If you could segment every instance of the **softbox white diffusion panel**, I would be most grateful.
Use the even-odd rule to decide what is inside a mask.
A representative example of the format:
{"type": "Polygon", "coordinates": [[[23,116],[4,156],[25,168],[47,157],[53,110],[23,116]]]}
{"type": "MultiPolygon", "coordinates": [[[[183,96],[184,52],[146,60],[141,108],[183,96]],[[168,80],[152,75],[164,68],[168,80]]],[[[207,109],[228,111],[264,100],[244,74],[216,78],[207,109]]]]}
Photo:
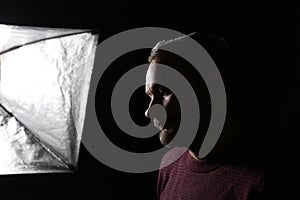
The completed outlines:
{"type": "Polygon", "coordinates": [[[82,133],[89,87],[97,43],[97,36],[89,30],[82,30],[43,28],[0,25],[0,174],[36,173],[53,172],[68,172],[75,168],[77,164],[82,133]]]}

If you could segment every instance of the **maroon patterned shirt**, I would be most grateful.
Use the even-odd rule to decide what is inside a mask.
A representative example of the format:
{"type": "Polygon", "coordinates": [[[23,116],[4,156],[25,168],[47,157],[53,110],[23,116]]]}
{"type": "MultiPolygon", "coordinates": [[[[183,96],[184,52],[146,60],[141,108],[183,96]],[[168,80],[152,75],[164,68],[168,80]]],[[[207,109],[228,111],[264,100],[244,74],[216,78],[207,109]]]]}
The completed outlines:
{"type": "MultiPolygon", "coordinates": [[[[159,199],[164,200],[240,200],[261,199],[261,197],[264,181],[264,177],[262,171],[254,168],[254,167],[245,166],[245,164],[233,164],[222,159],[209,159],[197,160],[193,158],[187,150],[186,150],[179,159],[159,171],[158,184],[157,190],[159,199]]],[[[174,148],[165,155],[162,161],[162,164],[169,162],[178,152],[182,152],[182,148],[174,148]]]]}

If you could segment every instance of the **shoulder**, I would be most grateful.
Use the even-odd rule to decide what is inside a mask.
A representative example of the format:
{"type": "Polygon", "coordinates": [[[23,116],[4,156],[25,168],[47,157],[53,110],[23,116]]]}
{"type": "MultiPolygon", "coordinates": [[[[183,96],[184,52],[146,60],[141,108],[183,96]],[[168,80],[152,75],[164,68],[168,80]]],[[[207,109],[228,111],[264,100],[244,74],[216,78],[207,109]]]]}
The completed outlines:
{"type": "Polygon", "coordinates": [[[246,192],[250,194],[251,195],[260,196],[262,193],[264,188],[266,176],[265,174],[265,170],[262,166],[247,162],[241,162],[243,163],[239,163],[229,164],[227,166],[227,171],[231,180],[233,180],[236,186],[235,189],[240,192],[246,192]]]}

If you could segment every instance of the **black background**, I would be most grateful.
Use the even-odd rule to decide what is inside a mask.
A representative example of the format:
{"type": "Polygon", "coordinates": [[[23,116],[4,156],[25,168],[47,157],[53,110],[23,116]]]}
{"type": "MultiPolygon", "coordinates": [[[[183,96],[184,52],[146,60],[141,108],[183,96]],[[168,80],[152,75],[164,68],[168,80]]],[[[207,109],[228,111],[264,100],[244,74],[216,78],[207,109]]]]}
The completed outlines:
{"type": "MultiPolygon", "coordinates": [[[[294,52],[288,44],[296,45],[298,41],[295,36],[295,30],[289,28],[290,23],[295,27],[291,13],[285,14],[284,8],[273,10],[269,5],[265,7],[257,6],[255,9],[237,4],[231,5],[227,3],[215,5],[200,4],[185,2],[170,2],[162,3],[157,1],[131,2],[92,3],[85,1],[75,1],[71,3],[62,2],[58,3],[42,1],[33,3],[25,2],[7,2],[0,6],[0,23],[9,24],[51,27],[74,28],[98,28],[100,32],[99,42],[119,32],[133,28],[148,26],[156,26],[174,29],[186,34],[195,31],[201,31],[219,39],[228,42],[230,47],[229,53],[233,62],[232,74],[233,84],[237,84],[236,90],[241,92],[244,108],[243,112],[252,137],[254,157],[266,167],[269,177],[269,181],[267,189],[269,199],[289,199],[291,180],[296,179],[296,157],[291,156],[291,152],[296,152],[297,141],[291,137],[297,133],[296,123],[298,119],[299,99],[298,75],[295,69],[294,52]]],[[[75,199],[79,198],[86,199],[155,199],[157,171],[143,174],[132,174],[116,171],[104,165],[92,157],[82,145],[79,162],[79,170],[73,174],[17,175],[0,176],[0,199],[7,199],[75,199]]],[[[209,52],[213,58],[215,52],[209,52]]]]}

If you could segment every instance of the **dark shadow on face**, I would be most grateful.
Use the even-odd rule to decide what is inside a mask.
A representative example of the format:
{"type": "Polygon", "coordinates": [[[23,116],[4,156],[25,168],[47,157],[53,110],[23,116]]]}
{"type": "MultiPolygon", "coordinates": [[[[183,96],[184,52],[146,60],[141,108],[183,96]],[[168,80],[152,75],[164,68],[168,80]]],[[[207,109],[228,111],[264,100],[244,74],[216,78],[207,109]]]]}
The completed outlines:
{"type": "MultiPolygon", "coordinates": [[[[160,140],[163,145],[168,145],[175,136],[179,128],[181,116],[180,106],[179,102],[174,93],[167,88],[159,84],[155,84],[156,79],[159,75],[160,70],[156,69],[160,66],[155,62],[151,62],[146,75],[146,92],[151,99],[149,106],[145,114],[148,118],[149,109],[152,105],[159,104],[163,106],[167,113],[167,120],[164,125],[160,123],[161,120],[154,117],[154,126],[160,130],[160,140]]],[[[203,80],[201,80],[201,76],[197,76],[197,72],[193,71],[193,68],[190,68],[188,64],[179,58],[169,53],[163,52],[164,60],[159,60],[160,63],[165,64],[169,64],[177,70],[181,72],[184,77],[188,80],[196,93],[199,106],[201,112],[201,116],[198,128],[198,131],[194,139],[188,148],[196,154],[198,154],[201,146],[206,135],[211,116],[211,104],[209,92],[203,80]]],[[[242,129],[240,120],[239,122],[237,111],[233,107],[234,104],[231,99],[227,95],[227,110],[226,119],[221,136],[211,152],[210,152],[208,156],[213,156],[228,149],[234,143],[242,129]]],[[[190,134],[192,133],[185,132],[185,134],[190,134]]],[[[174,144],[180,146],[180,144],[174,144]]]]}
{"type": "MultiPolygon", "coordinates": [[[[154,116],[153,123],[154,121],[154,126],[160,130],[160,140],[163,145],[168,145],[175,136],[180,124],[181,113],[179,101],[173,92],[166,87],[162,85],[153,83],[146,83],[146,93],[151,99],[149,106],[145,113],[146,117],[149,117],[149,110],[154,104],[158,104],[162,106],[165,110],[167,114],[166,123],[162,124],[163,119],[159,119],[159,116],[154,116]]],[[[155,78],[157,71],[155,70],[156,66],[155,63],[151,63],[148,70],[147,75],[147,80],[151,80],[155,78]]]]}
{"type": "MultiPolygon", "coordinates": [[[[153,104],[160,104],[166,109],[167,113],[167,120],[164,127],[160,127],[160,124],[156,125],[161,131],[160,134],[160,140],[162,144],[167,145],[175,136],[180,126],[181,115],[180,106],[177,98],[174,93],[170,92],[163,86],[156,84],[152,84],[156,82],[156,77],[160,77],[158,73],[161,71],[158,68],[160,64],[166,65],[174,69],[184,76],[187,81],[189,82],[196,94],[201,112],[201,121],[199,122],[198,129],[196,136],[192,142],[189,147],[184,144],[175,144],[173,145],[187,147],[191,149],[195,152],[198,152],[206,133],[210,119],[211,111],[211,106],[209,94],[208,90],[204,81],[198,71],[187,61],[183,58],[177,55],[166,51],[162,50],[159,51],[159,55],[152,60],[148,69],[146,77],[146,92],[151,99],[151,102],[147,111],[146,112],[146,116],[148,115],[147,112],[153,104]],[[164,91],[168,91],[165,93],[164,91]]],[[[186,132],[183,134],[192,134],[194,133],[186,132]]],[[[182,143],[179,140],[178,143],[182,143]]]]}

